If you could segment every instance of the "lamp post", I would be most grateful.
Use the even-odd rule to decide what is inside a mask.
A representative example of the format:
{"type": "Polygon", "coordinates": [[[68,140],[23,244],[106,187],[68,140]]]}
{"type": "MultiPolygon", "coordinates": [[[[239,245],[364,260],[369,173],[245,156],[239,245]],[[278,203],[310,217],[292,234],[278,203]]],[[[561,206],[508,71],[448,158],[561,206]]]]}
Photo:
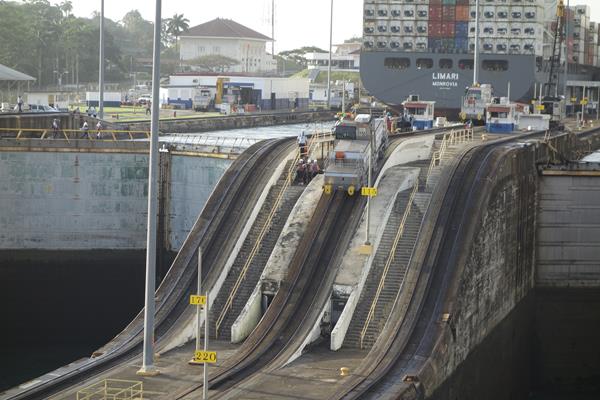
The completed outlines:
{"type": "Polygon", "coordinates": [[[329,53],[328,71],[327,78],[327,104],[329,110],[331,107],[331,80],[332,58],[332,43],[333,21],[333,0],[331,0],[330,19],[330,30],[329,53]]]}
{"type": "Polygon", "coordinates": [[[148,211],[146,270],[145,305],[144,312],[144,338],[142,367],[136,374],[143,376],[155,376],[160,373],[154,365],[154,325],[155,313],[156,257],[158,198],[157,183],[158,171],[158,137],[159,107],[160,73],[161,4],[161,0],[156,0],[156,4],[154,28],[154,40],[152,94],[151,135],[149,161],[148,211]]]}
{"type": "Polygon", "coordinates": [[[104,0],[101,0],[100,21],[100,32],[99,55],[99,97],[98,118],[103,120],[104,114],[104,72],[105,68],[104,49],[104,0]]]}

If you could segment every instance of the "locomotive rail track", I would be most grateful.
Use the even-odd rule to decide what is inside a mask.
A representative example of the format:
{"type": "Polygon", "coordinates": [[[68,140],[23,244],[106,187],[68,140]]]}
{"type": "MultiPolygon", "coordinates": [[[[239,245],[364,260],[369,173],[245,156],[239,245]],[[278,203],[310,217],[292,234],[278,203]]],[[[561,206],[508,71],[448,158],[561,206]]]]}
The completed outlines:
{"type": "MultiPolygon", "coordinates": [[[[314,314],[319,313],[329,293],[335,273],[336,260],[350,236],[347,232],[351,232],[358,222],[365,199],[357,197],[348,198],[344,192],[337,192],[331,196],[322,196],[314,215],[291,262],[288,274],[259,324],[232,358],[226,361],[222,368],[210,377],[210,388],[235,390],[232,386],[246,379],[269,364],[269,369],[285,362],[297,347],[299,338],[305,335],[298,332],[309,330],[314,326],[308,320],[314,319],[314,314]]],[[[180,399],[199,389],[202,385],[195,385],[175,394],[173,398],[180,399]]]]}
{"type": "MultiPolygon", "coordinates": [[[[236,160],[221,179],[202,211],[171,267],[157,291],[156,324],[155,333],[158,347],[163,339],[177,327],[177,321],[189,311],[188,296],[196,288],[197,248],[202,246],[204,263],[203,278],[210,283],[215,282],[226,259],[234,246],[238,236],[270,177],[266,174],[259,174],[255,171],[272,171],[295,146],[293,138],[261,142],[251,147],[236,160]]],[[[83,380],[115,367],[124,362],[138,356],[141,352],[143,328],[143,312],[140,312],[126,328],[114,339],[95,353],[96,357],[78,361],[53,373],[41,377],[39,383],[13,394],[9,392],[9,399],[40,399],[45,398],[83,380]]]]}
{"type": "MultiPolygon", "coordinates": [[[[197,246],[203,247],[204,280],[210,288],[214,284],[245,222],[269,177],[255,171],[271,171],[295,145],[293,138],[257,143],[242,154],[226,172],[212,194],[178,254],[171,268],[157,291],[156,342],[158,349],[177,332],[193,312],[188,304],[188,295],[196,289],[197,246]]],[[[289,282],[284,282],[260,325],[235,354],[211,379],[211,387],[229,388],[235,383],[246,379],[272,361],[277,360],[273,365],[281,365],[292,352],[300,338],[308,332],[300,332],[300,315],[307,317],[317,309],[321,310],[324,296],[332,288],[325,283],[334,278],[334,268],[317,268],[329,264],[338,248],[336,242],[342,234],[359,223],[362,199],[353,198],[341,203],[339,194],[322,201],[318,208],[322,223],[310,224],[305,246],[318,245],[318,251],[297,252],[299,257],[291,262],[290,273],[295,277],[289,282]],[[310,271],[302,269],[304,263],[310,271]],[[292,281],[297,291],[292,291],[292,281]]],[[[40,378],[38,383],[15,392],[7,392],[10,399],[30,399],[45,398],[101,373],[118,368],[122,364],[139,356],[142,342],[143,313],[140,313],[117,337],[95,353],[96,357],[79,361],[40,378]]],[[[396,135],[390,138],[393,143],[398,139],[451,131],[453,127],[396,135]]],[[[182,392],[178,399],[198,387],[182,392]]]]}
{"type": "Polygon", "coordinates": [[[461,153],[446,180],[446,186],[437,191],[427,216],[430,226],[423,226],[419,241],[428,240],[420,249],[415,249],[417,262],[409,268],[419,268],[416,285],[399,294],[388,323],[363,364],[330,399],[385,398],[399,398],[401,392],[416,388],[409,383],[403,381],[408,371],[415,371],[424,362],[434,346],[440,330],[439,316],[450,285],[449,278],[456,267],[460,244],[464,237],[463,231],[468,226],[470,215],[468,211],[473,205],[473,192],[479,188],[478,182],[485,178],[484,172],[495,155],[504,145],[545,136],[543,131],[529,134],[509,137],[469,148],[461,153]]]}

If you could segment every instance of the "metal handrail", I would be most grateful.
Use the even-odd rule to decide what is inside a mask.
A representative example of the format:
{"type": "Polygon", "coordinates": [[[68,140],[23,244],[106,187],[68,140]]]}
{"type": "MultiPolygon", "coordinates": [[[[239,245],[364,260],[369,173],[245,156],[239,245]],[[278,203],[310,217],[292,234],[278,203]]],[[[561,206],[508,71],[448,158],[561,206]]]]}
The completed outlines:
{"type": "MultiPolygon", "coordinates": [[[[87,130],[75,129],[59,129],[58,133],[63,136],[59,140],[63,138],[68,142],[72,140],[105,141],[134,140],[136,136],[142,135],[142,138],[150,139],[150,131],[118,130],[100,129],[101,138],[96,138],[95,135],[99,131],[93,128],[87,130]],[[119,138],[118,135],[127,135],[127,138],[119,138]],[[110,135],[108,140],[103,138],[107,135],[110,135]],[[81,138],[80,135],[85,135],[87,138],[81,138]]],[[[25,139],[50,139],[49,134],[55,132],[51,129],[17,128],[0,128],[0,133],[5,132],[14,133],[15,137],[1,137],[4,139],[27,140],[25,139]],[[37,137],[23,137],[23,135],[29,133],[31,133],[37,137]]]]}
{"type": "MultiPolygon", "coordinates": [[[[301,156],[299,149],[288,170],[287,177],[284,182],[265,222],[241,271],[215,324],[215,337],[218,338],[219,330],[228,312],[231,308],[235,297],[240,287],[242,282],[245,278],[248,270],[261,245],[265,235],[271,226],[273,217],[279,208],[283,199],[285,192],[289,187],[293,181],[294,173],[301,156]]],[[[319,139],[331,135],[323,132],[315,132],[309,139],[307,145],[307,153],[309,154],[319,139]]]]}
{"type": "Polygon", "coordinates": [[[379,299],[382,290],[383,290],[389,269],[395,257],[394,256],[401,238],[402,238],[407,220],[411,212],[413,203],[419,188],[418,178],[415,183],[412,191],[409,197],[408,203],[403,215],[391,249],[388,255],[384,269],[374,298],[372,302],[362,330],[360,334],[360,348],[363,349],[363,342],[369,326],[374,317],[375,309],[379,299]]]}
{"type": "Polygon", "coordinates": [[[428,183],[431,175],[432,175],[434,168],[440,164],[450,145],[455,145],[465,143],[473,140],[474,136],[474,132],[472,128],[467,129],[453,130],[451,132],[445,133],[439,150],[433,153],[427,175],[426,180],[426,184],[428,183]]]}

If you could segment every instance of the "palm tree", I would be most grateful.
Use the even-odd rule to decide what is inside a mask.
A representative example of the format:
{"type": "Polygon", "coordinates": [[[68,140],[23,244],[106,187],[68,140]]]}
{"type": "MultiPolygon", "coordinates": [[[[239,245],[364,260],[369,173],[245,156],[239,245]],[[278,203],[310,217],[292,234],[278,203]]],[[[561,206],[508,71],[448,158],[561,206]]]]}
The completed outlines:
{"type": "Polygon", "coordinates": [[[168,33],[172,35],[175,39],[176,49],[178,48],[178,40],[179,36],[189,28],[189,21],[186,17],[185,19],[183,14],[175,14],[172,18],[168,19],[167,26],[168,33]]]}

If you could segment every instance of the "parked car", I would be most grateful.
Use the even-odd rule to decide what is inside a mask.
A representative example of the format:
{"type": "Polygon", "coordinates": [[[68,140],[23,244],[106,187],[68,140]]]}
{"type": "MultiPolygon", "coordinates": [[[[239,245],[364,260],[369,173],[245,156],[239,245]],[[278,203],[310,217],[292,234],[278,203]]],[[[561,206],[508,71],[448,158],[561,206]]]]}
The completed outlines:
{"type": "Polygon", "coordinates": [[[9,103],[3,102],[0,105],[0,112],[12,112],[14,108],[9,103]]]}
{"type": "Polygon", "coordinates": [[[137,99],[137,103],[140,105],[145,105],[151,102],[152,100],[151,96],[142,96],[137,99]]]}
{"type": "Polygon", "coordinates": [[[50,106],[46,105],[29,105],[29,111],[32,112],[59,112],[58,110],[50,106]]]}

